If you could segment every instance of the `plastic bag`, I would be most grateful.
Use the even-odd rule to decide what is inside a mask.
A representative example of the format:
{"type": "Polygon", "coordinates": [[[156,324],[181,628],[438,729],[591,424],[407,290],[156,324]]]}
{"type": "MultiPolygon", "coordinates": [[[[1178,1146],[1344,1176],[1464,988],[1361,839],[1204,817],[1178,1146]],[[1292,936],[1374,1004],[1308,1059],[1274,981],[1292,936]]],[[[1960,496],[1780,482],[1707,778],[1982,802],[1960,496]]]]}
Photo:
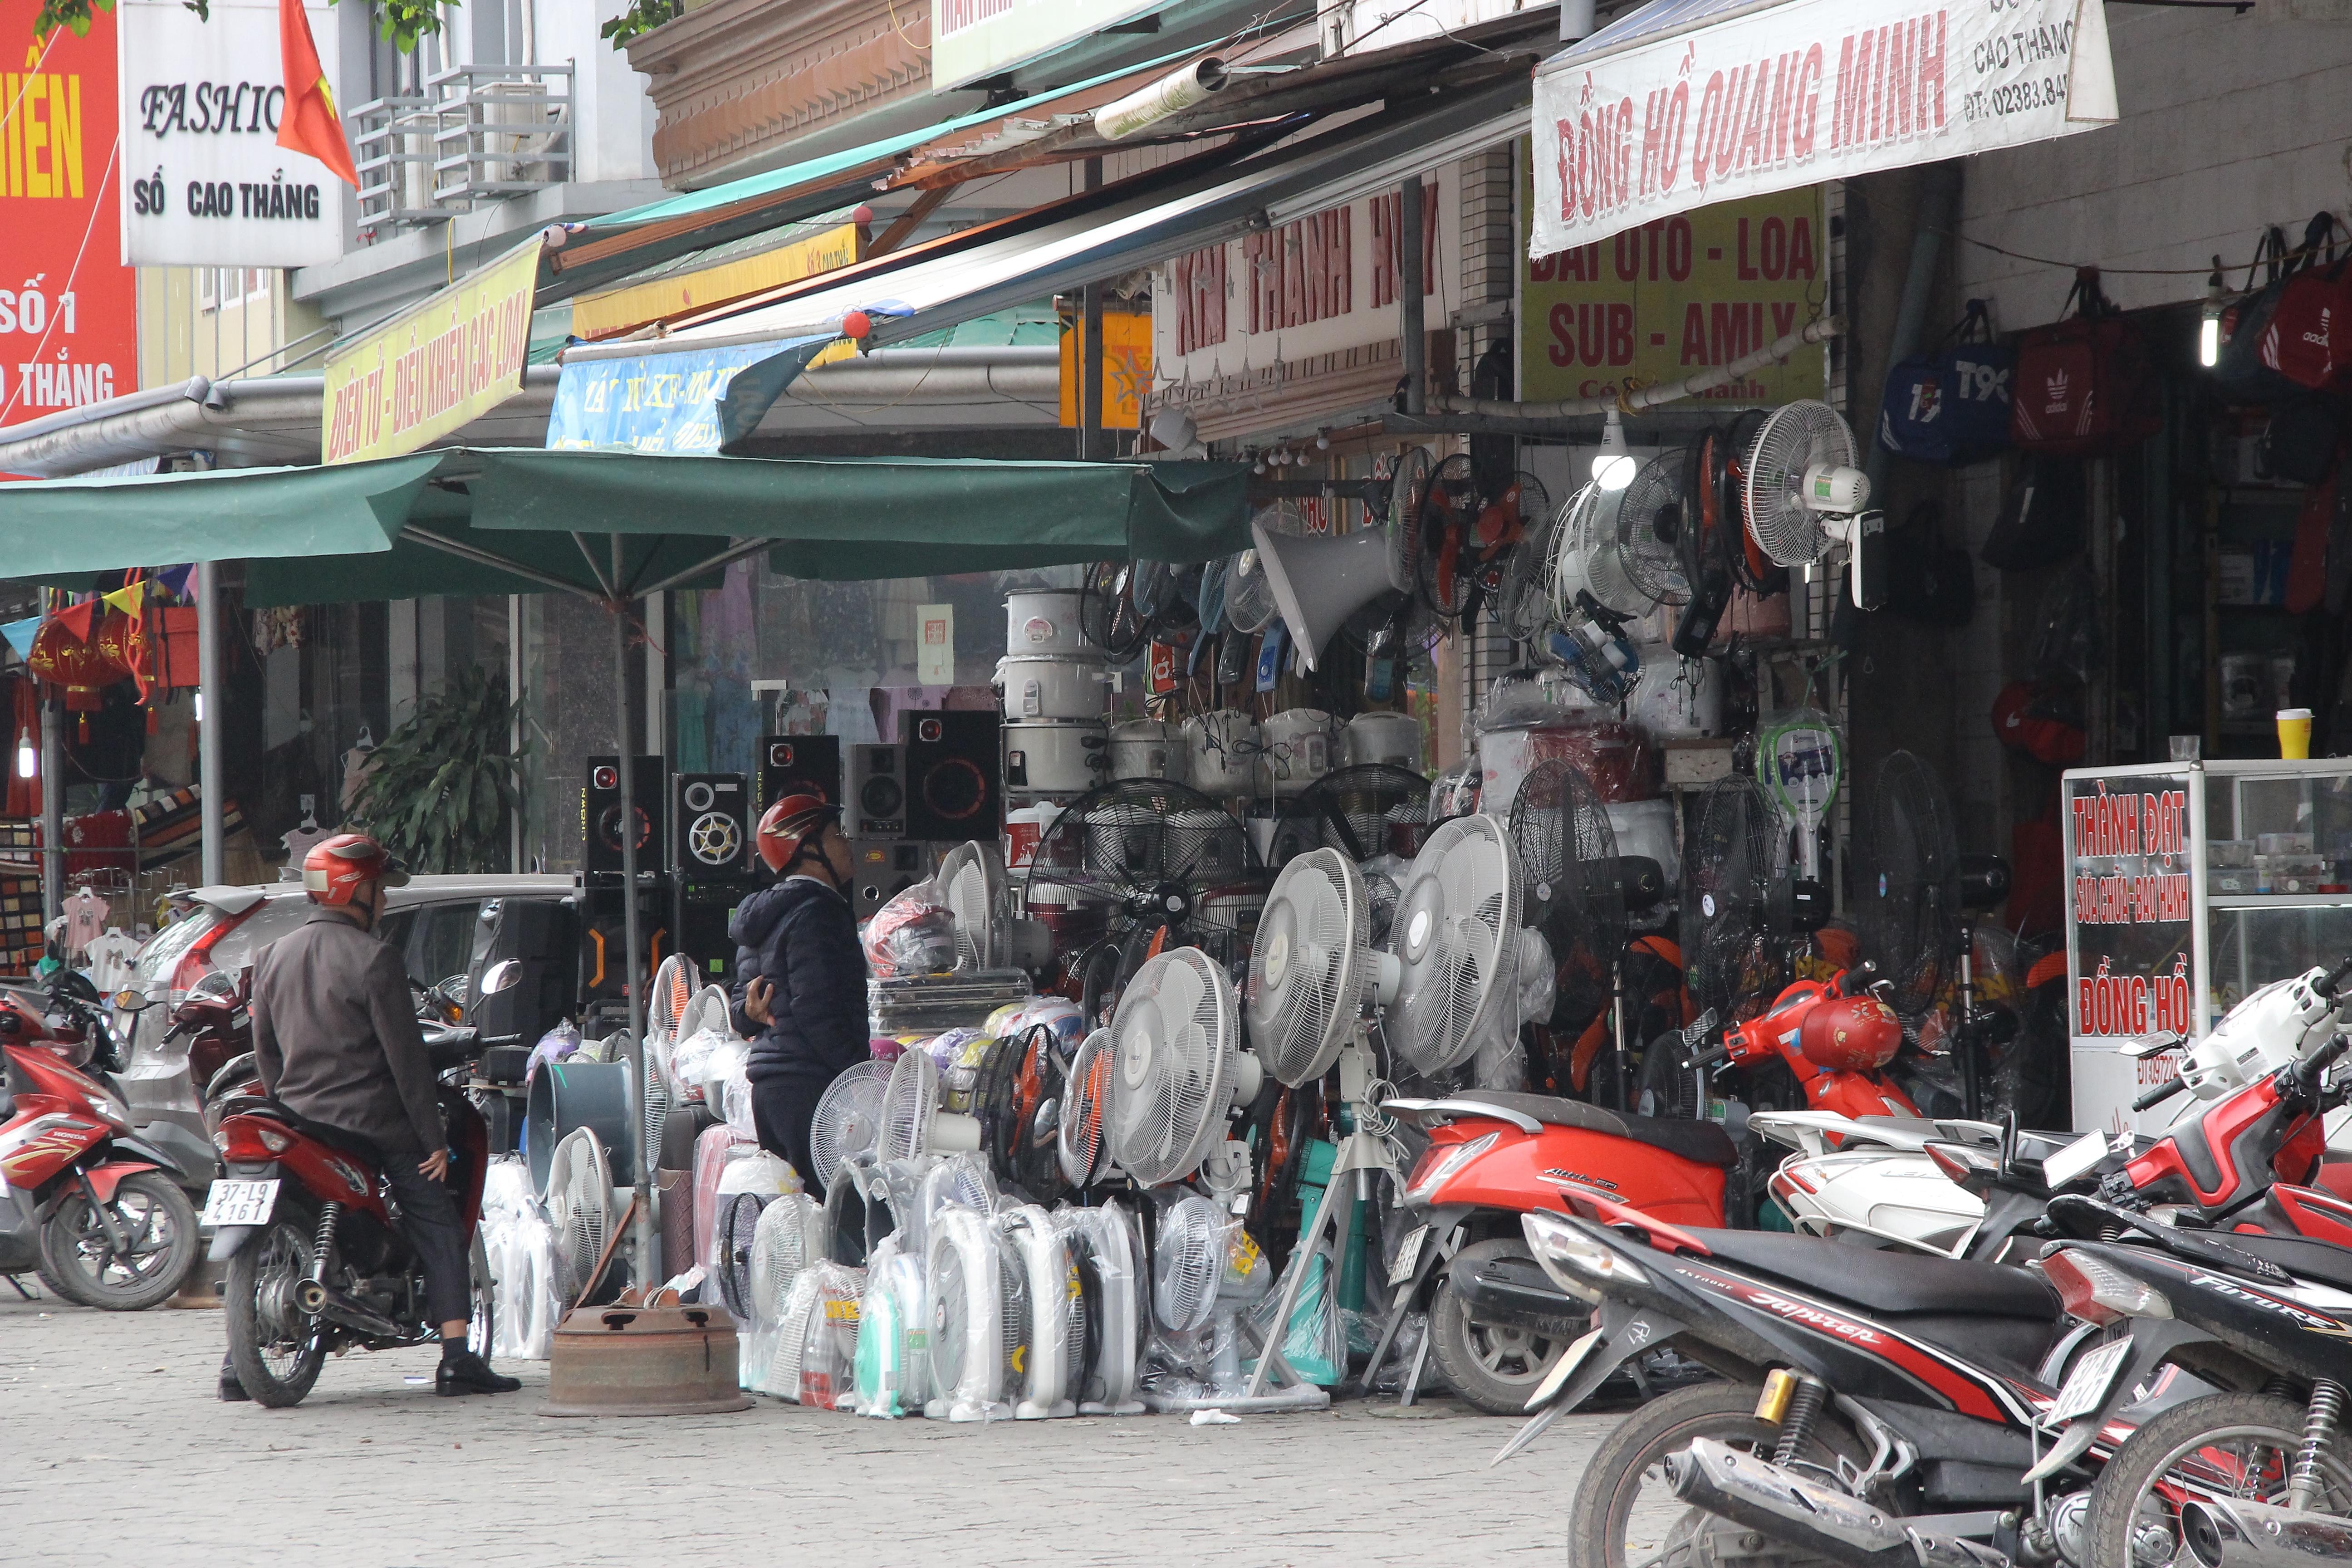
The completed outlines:
{"type": "Polygon", "coordinates": [[[1304,1380],[1328,1388],[1339,1383],[1348,1366],[1346,1336],[1332,1286],[1336,1277],[1335,1252],[1328,1237],[1311,1250],[1294,1249],[1276,1288],[1267,1293],[1248,1313],[1248,1321],[1262,1343],[1273,1338],[1275,1312],[1294,1275],[1305,1272],[1281,1344],[1282,1358],[1304,1380]]]}
{"type": "Polygon", "coordinates": [[[806,1268],[824,1256],[822,1210],[803,1194],[797,1191],[773,1199],[761,1213],[751,1246],[747,1295],[751,1332],[743,1340],[739,1360],[739,1384],[747,1389],[760,1389],[774,1352],[793,1283],[806,1268]]]}
{"type": "Polygon", "coordinates": [[[983,1028],[961,1027],[948,1030],[931,1039],[926,1047],[940,1069],[940,1108],[961,1114],[970,1110],[972,1091],[977,1084],[979,1070],[996,1037],[983,1028]]]}
{"type": "Polygon", "coordinates": [[[548,1358],[561,1303],[556,1295],[554,1240],[551,1226],[532,1189],[528,1167],[519,1155],[493,1160],[485,1174],[480,1234],[493,1284],[493,1357],[542,1361],[548,1358]]]}
{"type": "Polygon", "coordinates": [[[1086,1032],[1083,1008],[1076,1003],[1062,997],[1047,995],[1029,998],[1003,1006],[992,1013],[982,1027],[989,1038],[1015,1037],[1041,1025],[1050,1028],[1060,1044],[1072,1050],[1081,1042],[1086,1032]]]}
{"type": "Polygon", "coordinates": [[[852,1394],[858,1301],[864,1291],[866,1270],[819,1260],[801,1271],[792,1281],[779,1329],[775,1351],[761,1386],[764,1392],[793,1402],[824,1409],[843,1408],[852,1394]]]}
{"type": "Polygon", "coordinates": [[[924,1411],[930,1418],[963,1422],[1000,1419],[1013,1415],[1006,1391],[1008,1351],[1008,1328],[1014,1312],[1026,1308],[1018,1268],[1009,1265],[988,1218],[961,1205],[950,1205],[931,1216],[925,1260],[933,1332],[929,1344],[933,1387],[924,1411]]]}
{"type": "Polygon", "coordinates": [[[526,1078],[536,1071],[542,1063],[562,1061],[581,1051],[582,1037],[577,1027],[568,1018],[547,1031],[535,1045],[527,1062],[526,1078]]]}
{"type": "Polygon", "coordinates": [[[864,933],[869,973],[876,979],[949,973],[954,969],[957,956],[955,922],[938,883],[926,879],[889,900],[868,921],[864,933]]]}
{"type": "Polygon", "coordinates": [[[716,1218],[719,1183],[727,1166],[739,1151],[746,1153],[756,1151],[756,1144],[748,1145],[729,1127],[723,1124],[705,1128],[695,1142],[692,1192],[693,1258],[698,1261],[710,1258],[712,1228],[716,1218]]]}
{"type": "Polygon", "coordinates": [[[929,1311],[922,1261],[903,1250],[896,1235],[879,1244],[868,1264],[865,1296],[860,1304],[856,1349],[856,1414],[889,1420],[921,1412],[929,1396],[929,1311]]]}

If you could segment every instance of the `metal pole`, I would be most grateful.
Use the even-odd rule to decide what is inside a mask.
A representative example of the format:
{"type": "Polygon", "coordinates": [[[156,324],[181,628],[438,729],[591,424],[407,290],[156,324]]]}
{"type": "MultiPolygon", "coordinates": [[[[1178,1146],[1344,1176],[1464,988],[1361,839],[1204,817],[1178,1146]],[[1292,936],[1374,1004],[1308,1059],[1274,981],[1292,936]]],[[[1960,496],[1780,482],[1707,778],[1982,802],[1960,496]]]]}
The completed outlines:
{"type": "MultiPolygon", "coordinates": [[[[656,1233],[652,1210],[651,1157],[643,1107],[647,1083],[643,1037],[644,1001],[638,966],[641,949],[634,773],[635,753],[629,675],[628,600],[617,597],[608,602],[614,626],[615,698],[623,870],[625,952],[622,972],[628,1009],[625,1056],[637,1107],[632,1110],[630,1135],[635,1152],[635,1237],[637,1286],[647,1292],[660,1284],[656,1233]]],[[[624,581],[623,540],[617,532],[612,536],[613,583],[624,581]]]]}
{"type": "Polygon", "coordinates": [[[214,562],[197,563],[194,574],[197,591],[199,659],[199,776],[202,844],[201,875],[204,885],[218,885],[225,881],[225,816],[222,773],[223,747],[215,742],[224,720],[218,567],[214,562]]]}
{"type": "Polygon", "coordinates": [[[65,761],[59,699],[45,693],[40,701],[41,731],[42,890],[45,924],[62,913],[65,854],[62,826],[65,781],[65,761]]]}
{"type": "MultiPolygon", "coordinates": [[[[1099,282],[1089,282],[1081,289],[1081,325],[1079,406],[1080,459],[1097,462],[1108,458],[1104,429],[1104,402],[1103,288],[1099,282]]],[[[1085,190],[1093,191],[1101,185],[1103,163],[1099,157],[1087,159],[1084,172],[1085,190]]]]}
{"type": "Polygon", "coordinates": [[[1401,346],[1405,381],[1405,415],[1425,414],[1427,380],[1423,233],[1423,190],[1418,173],[1406,178],[1401,186],[1398,226],[1401,346]]]}

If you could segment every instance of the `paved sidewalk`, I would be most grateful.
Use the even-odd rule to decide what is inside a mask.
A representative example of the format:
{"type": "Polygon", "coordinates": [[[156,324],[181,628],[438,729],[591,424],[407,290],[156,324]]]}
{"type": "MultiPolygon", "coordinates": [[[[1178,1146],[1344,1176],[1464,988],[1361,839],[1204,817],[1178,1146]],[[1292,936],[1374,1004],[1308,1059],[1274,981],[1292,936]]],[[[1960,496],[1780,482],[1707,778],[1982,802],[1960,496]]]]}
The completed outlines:
{"type": "Polygon", "coordinates": [[[46,1300],[23,1304],[0,1285],[0,1562],[19,1568],[105,1561],[148,1568],[189,1564],[324,1568],[629,1564],[629,1568],[1014,1564],[1446,1565],[1564,1562],[1566,1501],[1584,1460],[1615,1416],[1572,1416],[1508,1466],[1486,1468],[1515,1423],[1471,1415],[1449,1399],[1402,1412],[1390,1400],[1201,1429],[1170,1416],[951,1426],[918,1420],[882,1423],[762,1401],[751,1411],[722,1417],[579,1421],[543,1418],[544,1364],[519,1365],[525,1390],[499,1399],[435,1397],[429,1352],[331,1359],[309,1401],[289,1412],[219,1404],[212,1394],[223,1333],[216,1310],[99,1314],[46,1300]]]}

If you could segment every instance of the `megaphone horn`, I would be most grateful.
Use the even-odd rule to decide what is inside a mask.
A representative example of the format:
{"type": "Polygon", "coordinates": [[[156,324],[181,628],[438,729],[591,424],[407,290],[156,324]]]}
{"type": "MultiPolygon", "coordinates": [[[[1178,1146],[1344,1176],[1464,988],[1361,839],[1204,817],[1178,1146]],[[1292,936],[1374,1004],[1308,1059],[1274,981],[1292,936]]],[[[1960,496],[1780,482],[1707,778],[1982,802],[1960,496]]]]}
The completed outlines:
{"type": "Polygon", "coordinates": [[[1282,617],[1308,669],[1316,669],[1320,650],[1350,616],[1390,590],[1387,541],[1383,530],[1370,527],[1340,538],[1307,538],[1273,535],[1255,521],[1252,529],[1258,561],[1265,569],[1282,617]]]}

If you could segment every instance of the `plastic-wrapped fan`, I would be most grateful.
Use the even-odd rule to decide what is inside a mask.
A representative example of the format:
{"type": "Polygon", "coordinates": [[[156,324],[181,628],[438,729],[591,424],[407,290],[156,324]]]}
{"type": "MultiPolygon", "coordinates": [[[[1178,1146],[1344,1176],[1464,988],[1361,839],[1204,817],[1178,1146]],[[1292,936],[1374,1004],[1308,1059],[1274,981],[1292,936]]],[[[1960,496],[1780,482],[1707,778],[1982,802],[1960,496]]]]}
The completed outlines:
{"type": "Polygon", "coordinates": [[[703,1129],[697,1138],[694,1149],[692,1203],[693,1206],[693,1257],[699,1260],[710,1255],[712,1227],[715,1221],[719,1182],[740,1142],[732,1128],[723,1123],[703,1129]]]}
{"type": "Polygon", "coordinates": [[[1125,561],[1107,561],[1087,567],[1081,587],[1080,610],[1081,635],[1086,642],[1108,655],[1114,663],[1124,663],[1140,652],[1150,633],[1148,618],[1139,612],[1132,598],[1133,567],[1125,561]]]}
{"type": "Polygon", "coordinates": [[[1086,1318],[1076,1267],[1063,1233],[1044,1208],[1024,1204],[995,1216],[999,1235],[1009,1245],[1021,1270],[1026,1306],[1024,1341],[1016,1362],[1025,1384],[1013,1414],[1021,1420],[1076,1415],[1077,1382],[1087,1356],[1086,1318]]]}
{"type": "Polygon", "coordinates": [[[1307,785],[1277,829],[1276,839],[1294,839],[1293,853],[1312,847],[1331,848],[1358,863],[1385,854],[1412,855],[1429,822],[1429,782],[1420,774],[1390,763],[1365,763],[1333,770],[1307,785]]]}
{"type": "Polygon", "coordinates": [[[1139,1184],[1148,1187],[1181,1181],[1194,1173],[1218,1142],[1232,1104],[1255,1099],[1261,1079],[1256,1058],[1240,1050],[1236,999],[1224,970],[1196,948],[1179,948],[1146,961],[1127,988],[1111,1026],[1114,1056],[1106,1136],[1112,1161],[1139,1184]]]}
{"type": "Polygon", "coordinates": [[[958,970],[984,970],[998,968],[1004,961],[998,950],[1010,912],[1009,886],[1001,849],[992,842],[969,841],[952,847],[941,860],[936,880],[953,920],[958,970]]]}
{"type": "Polygon", "coordinates": [[[1620,563],[1636,590],[1654,604],[1678,607],[1689,602],[1690,584],[1684,568],[1681,544],[1685,521],[1685,485],[1689,455],[1681,448],[1664,450],[1642,467],[1620,500],[1616,528],[1620,563]]]}
{"type": "Polygon", "coordinates": [[[921,1412],[929,1397],[929,1312],[922,1257],[900,1249],[893,1239],[877,1249],[859,1307],[855,1372],[856,1414],[887,1419],[921,1412]]]}
{"type": "Polygon", "coordinates": [[[830,1261],[848,1267],[863,1267],[868,1262],[871,1247],[889,1231],[874,1214],[874,1192],[879,1184],[875,1156],[870,1152],[854,1155],[845,1161],[824,1189],[823,1226],[825,1241],[824,1255],[830,1261]]]}
{"type": "Polygon", "coordinates": [[[824,1257],[823,1213],[804,1193],[778,1197],[761,1210],[751,1249],[748,1294],[752,1330],[741,1359],[742,1385],[751,1388],[765,1387],[767,1366],[773,1356],[791,1286],[803,1269],[824,1257]]]}
{"type": "Polygon", "coordinates": [[[1083,1354],[1075,1368],[1074,1389],[1078,1413],[1088,1415],[1132,1415],[1146,1408],[1136,1394],[1149,1312],[1142,1296],[1140,1240],[1131,1217],[1117,1201],[1095,1208],[1059,1208],[1053,1216],[1069,1251],[1083,1310],[1083,1354]]]}
{"type": "Polygon", "coordinates": [[[793,1403],[801,1402],[802,1373],[813,1322],[824,1308],[816,1269],[825,1262],[820,1258],[797,1272],[786,1286],[779,1313],[773,1349],[760,1384],[761,1391],[793,1403]]]}
{"type": "Polygon", "coordinates": [[[740,1322],[751,1322],[754,1313],[754,1298],[751,1287],[751,1256],[761,1215],[774,1199],[772,1194],[754,1191],[725,1194],[719,1201],[714,1229],[712,1254],[706,1263],[709,1277],[717,1281],[720,1301],[740,1322]]]}
{"type": "Polygon", "coordinates": [[[1852,515],[1868,497],[1866,479],[1850,506],[1831,500],[1861,475],[1853,431],[1830,405],[1815,400],[1797,400],[1771,411],[1746,454],[1743,500],[1749,533],[1771,563],[1784,567],[1819,562],[1842,537],[1829,523],[1832,518],[1852,515]]]}
{"type": "Polygon", "coordinates": [[[766,1391],[811,1408],[846,1409],[853,1405],[859,1303],[866,1290],[866,1270],[821,1260],[802,1271],[792,1286],[766,1391]]]}
{"type": "Polygon", "coordinates": [[[1102,1126],[1112,1064],[1108,1031],[1098,1029],[1090,1034],[1078,1048],[1071,1065],[1068,1086],[1056,1129],[1057,1155],[1063,1178],[1071,1187],[1086,1188],[1102,1173],[1106,1164],[1102,1126]]]}
{"type": "Polygon", "coordinates": [[[1964,925],[1958,847],[1950,803],[1939,778],[1918,755],[1896,750],[1881,762],[1859,817],[1855,852],[1856,923],[1862,953],[1893,986],[1888,1000],[1906,1021],[1916,1022],[1931,1010],[1957,957],[1964,925]]]}
{"type": "Polygon", "coordinates": [[[1050,1194],[1057,1186],[1060,1174],[1055,1127],[1066,1092],[1066,1064],[1051,1027],[1034,1025],[995,1041],[987,1051],[972,1092],[971,1109],[982,1128],[983,1157],[1013,1184],[1034,1194],[1050,1194]]]}
{"type": "Polygon", "coordinates": [[[609,1237],[613,1222],[610,1162],[593,1130],[582,1126],[564,1135],[553,1150],[542,1198],[554,1239],[554,1290],[564,1309],[582,1302],[582,1295],[609,1237]]]}
{"type": "Polygon", "coordinates": [[[1264,1067],[1284,1084],[1297,1086],[1315,1080],[1329,1069],[1362,1013],[1373,975],[1373,956],[1365,944],[1370,922],[1361,877],[1352,860],[1331,849],[1317,849],[1290,861],[1278,877],[1263,918],[1244,990],[1244,1011],[1250,1041],[1264,1067]]]}
{"type": "Polygon", "coordinates": [[[1444,622],[1459,618],[1468,603],[1479,557],[1475,534],[1477,503],[1475,478],[1467,454],[1457,454],[1442,460],[1432,473],[1421,507],[1416,588],[1423,606],[1444,622]]]}
{"type": "Polygon", "coordinates": [[[1503,561],[1494,599],[1496,619],[1516,641],[1536,643],[1552,618],[1549,570],[1567,509],[1561,506],[1543,514],[1529,515],[1518,539],[1503,561]]]}
{"type": "Polygon", "coordinates": [[[1780,828],[1777,811],[1755,781],[1735,775],[1711,784],[1694,808],[1695,829],[1683,864],[1680,940],[1693,1005],[1727,1021],[1744,1019],[1786,987],[1792,970],[1790,934],[1780,900],[1774,900],[1775,868],[1774,839],[1780,828]]]}
{"type": "Polygon", "coordinates": [[[892,1069],[891,1064],[869,1061],[854,1065],[836,1077],[820,1099],[811,1121],[810,1148],[819,1188],[829,1188],[845,1158],[876,1149],[878,1141],[883,1100],[892,1069]]]}
{"type": "Polygon", "coordinates": [[[692,964],[683,954],[672,953],[657,967],[648,992],[647,1029],[649,1038],[656,1038],[667,1044],[677,1039],[679,1019],[697,993],[692,964]]]}
{"type": "Polygon", "coordinates": [[[1153,1300],[1154,1321],[1164,1333],[1192,1333],[1207,1327],[1214,1312],[1219,1281],[1226,1268],[1227,1237],[1224,1218],[1214,1202],[1197,1194],[1186,1194],[1161,1213],[1153,1251],[1154,1274],[1153,1300]]]}
{"type": "Polygon", "coordinates": [[[1261,631],[1276,617],[1279,606],[1268,575],[1253,548],[1236,554],[1225,583],[1224,613],[1232,630],[1245,637],[1261,631]]]}
{"type": "Polygon", "coordinates": [[[980,1123],[972,1117],[940,1111],[939,1108],[940,1071],[929,1052],[918,1049],[906,1051],[898,1059],[885,1086],[876,1152],[879,1162],[887,1163],[926,1154],[943,1154],[978,1150],[981,1139],[980,1123]]]}
{"type": "Polygon", "coordinates": [[[1611,492],[1591,482],[1570,498],[1555,537],[1550,573],[1552,619],[1566,626],[1584,615],[1579,595],[1587,594],[1604,609],[1627,616],[1644,615],[1653,603],[1633,584],[1623,564],[1616,528],[1624,491],[1611,492]]]}
{"type": "Polygon", "coordinates": [[[1390,936],[1402,970],[1396,999],[1386,1012],[1384,1035],[1391,1045],[1419,1073],[1433,1074],[1453,1068],[1475,1052],[1504,1011],[1516,1005],[1522,877],[1504,825],[1490,816],[1474,815],[1441,823],[1413,863],[1390,936]]]}
{"type": "Polygon", "coordinates": [[[923,1175],[917,1205],[927,1246],[929,1230],[939,1215],[951,1208],[964,1208],[986,1216],[994,1214],[1002,1199],[993,1174],[977,1154],[964,1153],[933,1163],[923,1175]]]}
{"type": "Polygon", "coordinates": [[[1509,832],[1523,871],[1523,919],[1546,930],[1563,951],[1580,950],[1604,969],[1614,963],[1627,937],[1627,913],[1622,867],[1608,811],[1587,775],[1562,759],[1546,759],[1530,770],[1514,801],[1509,820],[1509,832]]]}
{"type": "Polygon", "coordinates": [[[1204,639],[1222,632],[1227,625],[1226,598],[1227,584],[1234,563],[1233,557],[1219,557],[1208,563],[1202,570],[1198,591],[1198,612],[1200,626],[1204,639]]]}
{"type": "Polygon", "coordinates": [[[1409,874],[1409,864],[1401,862],[1397,857],[1381,857],[1370,863],[1377,868],[1364,871],[1369,925],[1368,942],[1376,950],[1386,951],[1390,945],[1394,915],[1402,898],[1402,878],[1409,874]]]}
{"type": "Polygon", "coordinates": [[[951,1205],[932,1216],[927,1247],[926,1276],[929,1302],[929,1342],[932,1391],[924,1412],[930,1418],[963,1422],[1000,1418],[1013,1414],[1003,1398],[1004,1381],[1002,1263],[989,1218],[969,1209],[951,1205]]]}
{"type": "Polygon", "coordinates": [[[1402,593],[1418,594],[1423,547],[1422,517],[1436,461],[1428,447],[1409,447],[1398,459],[1389,489],[1389,506],[1386,522],[1389,549],[1389,574],[1391,589],[1402,593]]]}
{"type": "Polygon", "coordinates": [[[641,1100],[645,1124],[645,1147],[648,1159],[658,1159],[668,1112],[677,1093],[670,1064],[671,1047],[668,1042],[656,1039],[649,1034],[642,1046],[642,1059],[645,1065],[646,1091],[641,1100]]]}

